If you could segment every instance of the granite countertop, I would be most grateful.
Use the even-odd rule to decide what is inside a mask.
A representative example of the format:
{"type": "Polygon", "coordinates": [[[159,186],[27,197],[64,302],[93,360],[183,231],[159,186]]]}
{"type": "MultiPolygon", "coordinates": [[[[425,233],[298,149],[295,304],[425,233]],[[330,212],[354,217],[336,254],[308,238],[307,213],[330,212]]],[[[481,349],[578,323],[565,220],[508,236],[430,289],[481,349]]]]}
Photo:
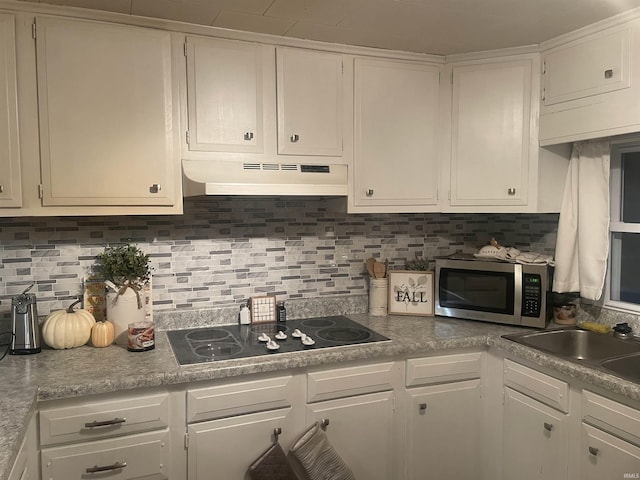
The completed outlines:
{"type": "Polygon", "coordinates": [[[0,376],[3,386],[0,396],[0,480],[6,480],[11,466],[16,456],[28,422],[40,401],[148,387],[153,387],[282,370],[343,363],[349,361],[427,353],[434,350],[489,346],[636,400],[640,400],[640,385],[548,355],[501,338],[504,334],[521,332],[522,328],[446,318],[401,316],[377,317],[361,314],[348,317],[388,337],[393,341],[288,353],[179,367],[169,345],[165,332],[156,332],[156,347],[153,351],[132,353],[116,345],[106,348],[95,348],[88,346],[67,350],[44,349],[40,354],[24,356],[8,356],[0,362],[0,376]]]}

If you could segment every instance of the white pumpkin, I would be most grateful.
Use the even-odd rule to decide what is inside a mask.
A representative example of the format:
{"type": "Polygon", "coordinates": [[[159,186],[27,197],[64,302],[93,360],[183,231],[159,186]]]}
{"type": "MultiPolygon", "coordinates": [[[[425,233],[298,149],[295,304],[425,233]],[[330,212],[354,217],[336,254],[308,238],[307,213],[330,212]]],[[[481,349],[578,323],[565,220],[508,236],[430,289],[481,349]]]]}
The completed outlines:
{"type": "Polygon", "coordinates": [[[55,349],[66,349],[81,346],[87,343],[91,336],[91,332],[92,328],[95,323],[95,319],[89,311],[82,309],[74,310],[73,307],[81,301],[79,300],[64,310],[55,311],[49,314],[44,323],[42,329],[42,337],[46,344],[55,349]]]}

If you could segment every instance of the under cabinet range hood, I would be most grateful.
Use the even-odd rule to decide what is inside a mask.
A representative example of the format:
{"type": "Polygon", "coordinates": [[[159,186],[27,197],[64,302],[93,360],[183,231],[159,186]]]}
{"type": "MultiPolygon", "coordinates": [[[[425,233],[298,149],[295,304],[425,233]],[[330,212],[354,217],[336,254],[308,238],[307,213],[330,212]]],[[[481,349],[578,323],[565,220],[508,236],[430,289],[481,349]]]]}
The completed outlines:
{"type": "Polygon", "coordinates": [[[321,196],[347,196],[347,166],[342,164],[309,164],[264,162],[250,162],[219,160],[192,160],[182,159],[184,197],[206,195],[288,195],[321,196]]]}

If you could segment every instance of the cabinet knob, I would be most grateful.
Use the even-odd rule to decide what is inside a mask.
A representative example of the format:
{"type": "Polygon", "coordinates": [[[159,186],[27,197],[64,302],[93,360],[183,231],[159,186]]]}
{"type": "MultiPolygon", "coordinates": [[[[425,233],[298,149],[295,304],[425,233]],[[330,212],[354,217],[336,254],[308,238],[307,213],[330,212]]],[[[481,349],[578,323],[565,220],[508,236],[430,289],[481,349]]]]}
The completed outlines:
{"type": "Polygon", "coordinates": [[[608,69],[604,71],[604,77],[605,79],[609,79],[613,78],[613,71],[612,69],[608,69]]]}
{"type": "Polygon", "coordinates": [[[281,427],[276,427],[275,429],[274,427],[273,434],[276,442],[277,442],[279,437],[282,433],[282,431],[281,427]]]}
{"type": "Polygon", "coordinates": [[[150,192],[153,193],[159,193],[161,190],[161,184],[152,184],[150,187],[150,192]]]}
{"type": "Polygon", "coordinates": [[[549,431],[550,433],[553,429],[553,424],[545,422],[544,421],[544,426],[545,430],[549,431]]]}
{"type": "Polygon", "coordinates": [[[323,430],[327,430],[326,429],[329,425],[330,424],[330,420],[328,418],[324,418],[320,420],[320,425],[323,430]]]}
{"type": "Polygon", "coordinates": [[[254,138],[254,134],[251,132],[246,132],[244,135],[244,140],[249,141],[253,139],[254,138]]]}
{"type": "Polygon", "coordinates": [[[367,194],[365,195],[369,197],[373,196],[374,192],[374,190],[372,189],[367,189],[365,193],[367,194]]]}
{"type": "Polygon", "coordinates": [[[589,446],[588,449],[590,454],[594,456],[596,456],[598,455],[599,449],[595,447],[589,446]]]}
{"type": "Polygon", "coordinates": [[[419,406],[419,411],[420,413],[424,413],[427,409],[427,403],[420,403],[419,406]]]}
{"type": "Polygon", "coordinates": [[[299,141],[299,136],[298,134],[294,134],[290,137],[290,141],[293,143],[295,143],[299,141]]]}
{"type": "Polygon", "coordinates": [[[507,192],[509,196],[514,196],[516,193],[516,188],[508,188],[507,192]]]}

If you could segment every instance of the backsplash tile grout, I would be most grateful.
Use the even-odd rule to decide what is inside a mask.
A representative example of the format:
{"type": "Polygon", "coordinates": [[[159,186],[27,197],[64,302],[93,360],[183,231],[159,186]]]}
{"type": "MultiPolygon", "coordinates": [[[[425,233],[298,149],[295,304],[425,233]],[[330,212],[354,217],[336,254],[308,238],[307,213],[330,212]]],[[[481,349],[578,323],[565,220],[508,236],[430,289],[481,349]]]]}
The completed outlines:
{"type": "Polygon", "coordinates": [[[184,216],[166,216],[7,218],[0,221],[0,314],[6,316],[10,307],[10,298],[35,281],[39,313],[43,315],[66,306],[82,292],[82,279],[105,246],[130,241],[150,255],[153,271],[153,310],[188,309],[237,305],[253,294],[274,294],[281,298],[320,298],[366,294],[364,259],[370,256],[388,260],[392,268],[404,268],[405,261],[420,253],[429,259],[461,250],[472,254],[494,235],[503,245],[554,255],[558,214],[384,214],[348,215],[340,211],[338,200],[316,198],[220,197],[185,201],[184,216]]]}

